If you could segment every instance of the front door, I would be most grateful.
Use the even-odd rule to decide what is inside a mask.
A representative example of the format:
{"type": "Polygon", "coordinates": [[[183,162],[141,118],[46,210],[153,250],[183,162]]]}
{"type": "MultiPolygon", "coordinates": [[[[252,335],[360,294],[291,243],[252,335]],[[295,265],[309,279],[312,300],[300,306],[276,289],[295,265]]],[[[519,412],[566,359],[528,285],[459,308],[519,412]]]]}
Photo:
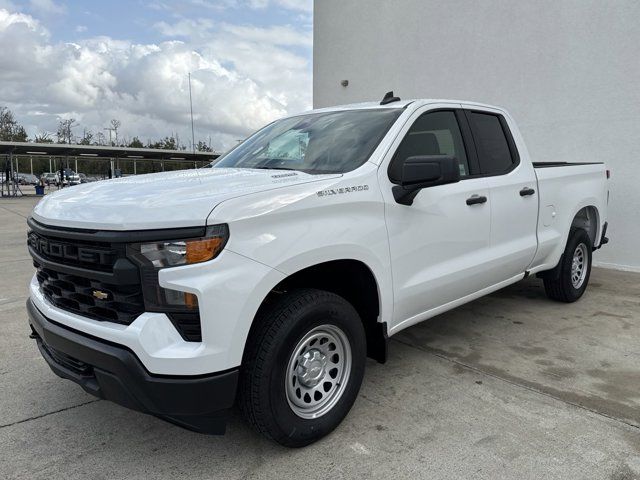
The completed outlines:
{"type": "MultiPolygon", "coordinates": [[[[384,163],[378,173],[386,206],[386,221],[389,236],[395,306],[391,332],[422,320],[431,311],[488,286],[484,273],[490,240],[491,202],[490,193],[483,178],[470,177],[470,164],[475,163],[475,153],[466,148],[460,125],[464,114],[461,109],[443,108],[434,110],[434,105],[426,109],[418,110],[401,135],[388,167],[384,163]],[[410,206],[396,203],[390,189],[398,181],[404,159],[418,155],[453,155],[459,160],[462,180],[457,183],[421,189],[410,206]]],[[[470,135],[465,128],[465,136],[470,135]]]]}

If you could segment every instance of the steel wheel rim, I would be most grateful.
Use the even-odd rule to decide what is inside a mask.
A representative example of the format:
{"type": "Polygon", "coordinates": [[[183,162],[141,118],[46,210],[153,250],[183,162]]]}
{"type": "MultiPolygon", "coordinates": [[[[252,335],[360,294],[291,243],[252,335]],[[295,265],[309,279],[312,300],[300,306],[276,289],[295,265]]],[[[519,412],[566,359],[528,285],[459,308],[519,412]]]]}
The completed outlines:
{"type": "Polygon", "coordinates": [[[345,333],[338,326],[326,324],[316,327],[306,333],[293,350],[287,365],[285,380],[285,390],[288,403],[293,412],[298,416],[305,419],[312,419],[320,417],[332,409],[341,398],[346,388],[351,370],[352,358],[350,343],[345,333]]]}
{"type": "Polygon", "coordinates": [[[588,268],[588,254],[586,245],[584,243],[580,243],[574,251],[571,269],[571,281],[574,288],[579,289],[583,284],[585,280],[588,268]]]}

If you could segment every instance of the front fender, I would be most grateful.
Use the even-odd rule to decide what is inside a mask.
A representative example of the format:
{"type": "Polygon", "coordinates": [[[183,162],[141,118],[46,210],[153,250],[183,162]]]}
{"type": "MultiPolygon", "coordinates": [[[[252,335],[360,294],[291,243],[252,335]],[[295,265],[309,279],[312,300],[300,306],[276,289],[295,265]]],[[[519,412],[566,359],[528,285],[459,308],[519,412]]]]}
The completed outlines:
{"type": "Polygon", "coordinates": [[[385,208],[381,193],[377,185],[377,165],[367,163],[358,169],[339,177],[308,184],[291,186],[275,192],[259,193],[226,201],[216,207],[209,218],[208,223],[228,223],[230,231],[230,237],[226,249],[247,257],[272,268],[287,276],[308,267],[334,260],[357,260],[368,266],[375,278],[379,289],[381,318],[392,318],[393,298],[388,236],[385,220],[385,208]]]}

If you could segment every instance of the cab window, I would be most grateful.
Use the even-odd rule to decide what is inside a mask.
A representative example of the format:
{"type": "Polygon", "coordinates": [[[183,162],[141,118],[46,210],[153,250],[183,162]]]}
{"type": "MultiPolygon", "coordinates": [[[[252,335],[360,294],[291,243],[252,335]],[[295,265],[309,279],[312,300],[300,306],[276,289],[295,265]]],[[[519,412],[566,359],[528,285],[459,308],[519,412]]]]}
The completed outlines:
{"type": "Polygon", "coordinates": [[[388,171],[390,180],[395,183],[399,183],[401,176],[403,162],[409,157],[418,156],[446,155],[455,157],[459,162],[461,176],[467,176],[469,172],[469,166],[462,136],[454,111],[437,111],[426,113],[417,119],[405,136],[395,154],[388,171]]]}

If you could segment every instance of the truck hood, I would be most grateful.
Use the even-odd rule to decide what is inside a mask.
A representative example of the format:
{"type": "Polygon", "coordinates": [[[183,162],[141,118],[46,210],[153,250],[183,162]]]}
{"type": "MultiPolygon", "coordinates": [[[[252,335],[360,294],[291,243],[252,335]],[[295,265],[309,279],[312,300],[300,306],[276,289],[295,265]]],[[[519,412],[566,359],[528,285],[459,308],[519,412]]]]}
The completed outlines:
{"type": "Polygon", "coordinates": [[[108,180],[68,187],[48,195],[37,204],[32,213],[33,219],[48,225],[75,228],[113,230],[137,230],[205,225],[207,217],[214,207],[225,200],[253,193],[323,180],[340,176],[339,174],[313,175],[297,171],[212,168],[206,169],[165,172],[108,180]]]}

